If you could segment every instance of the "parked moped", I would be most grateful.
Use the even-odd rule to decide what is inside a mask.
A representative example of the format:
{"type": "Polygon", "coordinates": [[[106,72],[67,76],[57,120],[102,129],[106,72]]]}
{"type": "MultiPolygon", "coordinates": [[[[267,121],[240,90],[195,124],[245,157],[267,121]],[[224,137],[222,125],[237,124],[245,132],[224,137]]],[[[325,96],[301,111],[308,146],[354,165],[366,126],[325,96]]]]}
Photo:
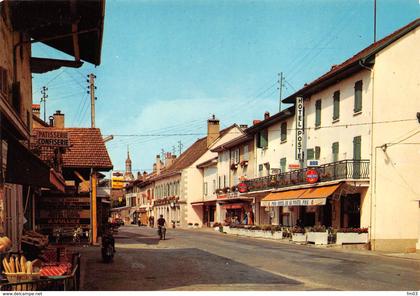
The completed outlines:
{"type": "Polygon", "coordinates": [[[115,251],[115,240],[113,236],[111,231],[107,231],[102,237],[102,241],[101,252],[103,261],[107,263],[111,262],[113,259],[115,251]]]}

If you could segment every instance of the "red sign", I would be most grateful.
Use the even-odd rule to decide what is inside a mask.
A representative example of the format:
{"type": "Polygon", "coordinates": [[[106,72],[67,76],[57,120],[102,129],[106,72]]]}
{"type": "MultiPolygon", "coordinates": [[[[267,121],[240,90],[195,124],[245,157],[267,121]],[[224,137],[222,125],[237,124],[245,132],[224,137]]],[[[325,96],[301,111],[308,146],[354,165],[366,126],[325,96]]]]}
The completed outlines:
{"type": "Polygon", "coordinates": [[[306,171],[306,180],[307,182],[312,184],[317,182],[319,178],[318,172],[317,171],[313,169],[310,169],[306,171]]]}
{"type": "Polygon", "coordinates": [[[238,191],[241,193],[244,193],[248,191],[247,185],[244,183],[240,183],[236,186],[238,187],[238,191]]]}

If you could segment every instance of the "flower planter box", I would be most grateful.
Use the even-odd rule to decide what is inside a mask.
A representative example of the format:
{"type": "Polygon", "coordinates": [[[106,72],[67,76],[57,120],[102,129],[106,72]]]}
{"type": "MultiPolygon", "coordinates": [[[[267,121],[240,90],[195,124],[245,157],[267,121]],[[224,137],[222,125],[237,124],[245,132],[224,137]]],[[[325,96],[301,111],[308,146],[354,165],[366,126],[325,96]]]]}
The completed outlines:
{"type": "Polygon", "coordinates": [[[230,228],[230,232],[228,233],[233,234],[238,234],[238,229],[236,228],[230,228]]]}
{"type": "Polygon", "coordinates": [[[282,239],[283,239],[283,231],[274,231],[276,232],[272,233],[272,238],[277,240],[282,239]]]}
{"type": "Polygon", "coordinates": [[[337,232],[336,244],[342,245],[343,244],[361,244],[368,243],[368,233],[364,233],[346,232],[348,233],[341,232],[337,232]]]}
{"type": "Polygon", "coordinates": [[[264,231],[262,230],[253,230],[253,233],[254,237],[259,238],[263,238],[264,236],[264,231]]]}
{"type": "Polygon", "coordinates": [[[328,243],[328,232],[308,232],[307,235],[307,242],[310,242],[315,244],[316,245],[327,245],[328,243]]]}
{"type": "Polygon", "coordinates": [[[307,240],[307,238],[306,233],[292,233],[292,241],[295,242],[306,242],[307,240]]]}

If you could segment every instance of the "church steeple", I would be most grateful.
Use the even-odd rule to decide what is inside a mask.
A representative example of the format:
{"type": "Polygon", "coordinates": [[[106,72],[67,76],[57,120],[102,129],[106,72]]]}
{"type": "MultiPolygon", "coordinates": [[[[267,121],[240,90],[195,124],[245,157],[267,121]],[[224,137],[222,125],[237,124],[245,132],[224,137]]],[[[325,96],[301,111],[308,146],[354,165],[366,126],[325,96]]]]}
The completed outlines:
{"type": "Polygon", "coordinates": [[[131,180],[135,178],[134,177],[132,173],[132,162],[130,158],[129,150],[129,146],[127,146],[127,158],[125,162],[126,170],[125,168],[125,173],[124,175],[125,179],[131,180]]]}

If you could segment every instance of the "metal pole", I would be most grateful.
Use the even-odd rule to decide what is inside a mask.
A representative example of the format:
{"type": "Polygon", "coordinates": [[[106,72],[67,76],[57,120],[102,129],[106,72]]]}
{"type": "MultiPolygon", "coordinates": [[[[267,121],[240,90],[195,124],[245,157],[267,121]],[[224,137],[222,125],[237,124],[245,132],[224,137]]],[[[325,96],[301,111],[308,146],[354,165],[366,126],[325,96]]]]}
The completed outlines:
{"type": "Polygon", "coordinates": [[[374,0],[374,42],[376,42],[376,13],[377,9],[376,2],[378,1],[374,0]]]}

